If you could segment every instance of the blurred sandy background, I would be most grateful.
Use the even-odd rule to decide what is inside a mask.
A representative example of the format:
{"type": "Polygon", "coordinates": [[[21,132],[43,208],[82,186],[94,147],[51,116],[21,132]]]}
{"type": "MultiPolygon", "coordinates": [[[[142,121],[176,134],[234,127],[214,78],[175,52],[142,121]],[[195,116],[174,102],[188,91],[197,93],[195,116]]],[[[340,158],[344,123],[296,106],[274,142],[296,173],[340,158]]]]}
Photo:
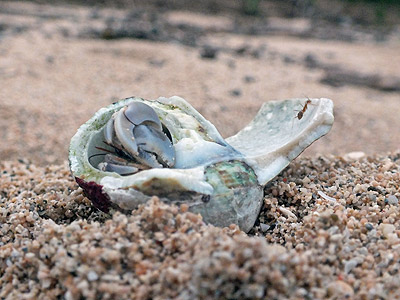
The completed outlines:
{"type": "MultiPolygon", "coordinates": [[[[100,6],[93,1],[87,6],[78,6],[78,2],[57,2],[57,6],[43,3],[1,1],[0,9],[0,160],[25,159],[40,165],[65,162],[70,139],[80,125],[88,119],[100,108],[125,97],[138,96],[149,99],[165,96],[179,95],[187,100],[218,128],[225,138],[234,134],[251,120],[263,102],[271,100],[304,97],[324,97],[332,99],[335,105],[335,123],[331,132],[308,149],[305,154],[325,153],[341,155],[351,151],[362,151],[368,154],[393,151],[399,148],[400,134],[400,28],[398,24],[399,6],[395,5],[384,8],[365,3],[358,5],[347,2],[262,1],[255,8],[242,6],[240,2],[222,1],[205,1],[200,4],[187,1],[172,1],[167,4],[158,1],[114,2],[112,8],[107,2],[100,6]]],[[[242,1],[249,4],[259,1],[242,1]]]]}

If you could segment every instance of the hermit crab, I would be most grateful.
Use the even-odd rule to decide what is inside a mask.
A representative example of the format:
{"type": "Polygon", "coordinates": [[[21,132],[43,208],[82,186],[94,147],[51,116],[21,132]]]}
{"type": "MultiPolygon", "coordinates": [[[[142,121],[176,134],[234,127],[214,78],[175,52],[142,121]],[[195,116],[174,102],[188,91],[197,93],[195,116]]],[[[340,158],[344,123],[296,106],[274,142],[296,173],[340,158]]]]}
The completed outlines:
{"type": "Polygon", "coordinates": [[[243,231],[249,231],[254,224],[261,208],[263,196],[263,187],[307,147],[314,141],[327,133],[333,124],[333,105],[330,99],[296,99],[280,101],[270,101],[264,104],[251,123],[234,136],[223,139],[215,127],[182,98],[174,96],[170,98],[161,98],[151,101],[140,98],[127,98],[99,110],[91,119],[81,126],[71,140],[69,154],[71,172],[79,185],[97,208],[106,212],[111,208],[129,212],[155,195],[165,202],[177,204],[187,203],[190,211],[201,214],[204,221],[219,226],[238,224],[243,231]],[[297,111],[302,111],[301,118],[297,117],[297,111]],[[304,105],[309,105],[308,109],[304,110],[304,105]]]}
{"type": "Polygon", "coordinates": [[[111,151],[97,147],[98,150],[102,150],[110,154],[96,154],[99,155],[104,155],[105,161],[100,163],[98,167],[101,171],[115,172],[121,175],[128,175],[136,173],[141,169],[169,167],[173,167],[175,163],[175,151],[172,142],[166,133],[168,133],[168,128],[163,130],[162,125],[155,111],[148,105],[142,102],[133,101],[121,109],[115,112],[105,126],[103,131],[104,137],[104,144],[112,147],[115,151],[111,151]]]}

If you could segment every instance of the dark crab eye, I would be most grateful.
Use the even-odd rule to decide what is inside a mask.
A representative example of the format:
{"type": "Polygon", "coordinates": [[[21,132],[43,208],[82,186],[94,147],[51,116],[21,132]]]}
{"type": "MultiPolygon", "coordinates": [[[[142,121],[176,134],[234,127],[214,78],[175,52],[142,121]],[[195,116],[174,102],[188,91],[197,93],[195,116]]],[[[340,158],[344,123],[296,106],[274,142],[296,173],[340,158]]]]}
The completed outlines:
{"type": "Polygon", "coordinates": [[[170,132],[167,127],[163,124],[162,125],[162,129],[163,133],[167,136],[171,143],[172,145],[173,143],[173,141],[172,136],[170,132]]]}

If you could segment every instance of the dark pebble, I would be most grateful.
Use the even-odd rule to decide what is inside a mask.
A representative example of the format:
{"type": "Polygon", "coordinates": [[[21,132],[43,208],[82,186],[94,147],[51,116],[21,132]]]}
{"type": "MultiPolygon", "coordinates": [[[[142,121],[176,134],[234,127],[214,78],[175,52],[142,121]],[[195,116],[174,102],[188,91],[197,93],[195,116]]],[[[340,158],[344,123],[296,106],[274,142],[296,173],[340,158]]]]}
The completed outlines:
{"type": "Polygon", "coordinates": [[[210,201],[211,196],[209,195],[205,195],[203,196],[202,196],[201,200],[206,203],[210,201]]]}
{"type": "Polygon", "coordinates": [[[367,189],[367,191],[374,191],[379,192],[379,189],[373,186],[369,186],[367,189]]]}
{"type": "Polygon", "coordinates": [[[290,64],[297,62],[295,60],[295,59],[289,56],[284,56],[283,60],[285,62],[283,63],[290,64]]]}
{"type": "Polygon", "coordinates": [[[231,90],[230,93],[232,96],[236,96],[237,97],[241,95],[242,93],[240,89],[233,89],[235,90],[231,90]]]}
{"type": "Polygon", "coordinates": [[[202,58],[211,59],[215,59],[217,55],[218,51],[218,49],[214,47],[207,45],[201,49],[200,54],[202,58]]]}
{"type": "Polygon", "coordinates": [[[227,62],[227,64],[229,68],[233,69],[237,68],[236,67],[235,61],[231,60],[227,62]]]}
{"type": "Polygon", "coordinates": [[[248,75],[244,77],[244,81],[247,83],[251,83],[255,82],[255,78],[252,76],[248,75]]]}
{"type": "Polygon", "coordinates": [[[373,229],[373,225],[369,223],[367,223],[366,222],[365,227],[368,231],[371,231],[373,229]]]}
{"type": "Polygon", "coordinates": [[[153,66],[157,67],[161,67],[164,66],[164,65],[166,61],[164,59],[160,59],[152,58],[148,60],[148,63],[153,66]]]}
{"type": "Polygon", "coordinates": [[[316,68],[318,66],[318,62],[315,56],[315,55],[312,54],[308,54],[308,56],[307,54],[304,60],[305,61],[306,67],[311,68],[316,68]]]}
{"type": "Polygon", "coordinates": [[[53,64],[54,62],[54,57],[50,55],[46,56],[46,62],[50,64],[53,64]]]}
{"type": "Polygon", "coordinates": [[[240,55],[244,55],[246,51],[247,52],[248,51],[250,47],[248,45],[245,45],[241,46],[236,49],[235,50],[236,54],[240,55]]]}

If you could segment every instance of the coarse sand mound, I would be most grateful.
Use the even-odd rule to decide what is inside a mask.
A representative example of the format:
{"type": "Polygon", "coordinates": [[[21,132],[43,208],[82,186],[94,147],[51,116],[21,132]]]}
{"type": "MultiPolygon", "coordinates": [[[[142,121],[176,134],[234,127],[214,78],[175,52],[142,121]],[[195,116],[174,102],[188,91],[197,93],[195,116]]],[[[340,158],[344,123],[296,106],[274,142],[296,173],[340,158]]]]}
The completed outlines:
{"type": "MultiPolygon", "coordinates": [[[[90,6],[54,5],[0,0],[0,299],[400,299],[400,222],[398,202],[400,198],[399,105],[400,38],[398,26],[384,35],[378,31],[369,32],[348,21],[328,25],[305,18],[241,18],[226,14],[214,14],[133,7],[129,10],[90,6]],[[118,212],[105,214],[95,209],[72,178],[65,161],[70,140],[77,129],[99,109],[119,99],[134,95],[148,99],[178,95],[186,99],[219,129],[224,138],[233,135],[250,121],[264,102],[276,99],[327,97],[334,101],[335,124],[328,135],[314,144],[300,157],[265,187],[264,205],[254,227],[247,235],[233,225],[225,229],[205,224],[200,217],[187,211],[187,206],[170,206],[154,198],[127,216],[118,212]],[[374,153],[392,153],[379,156],[374,153]]],[[[278,5],[279,1],[262,1],[266,4],[278,5]]],[[[359,13],[363,14],[367,5],[363,3],[359,13]]],[[[338,10],[330,9],[335,16],[338,10]]]]}
{"type": "Polygon", "coordinates": [[[250,234],[246,235],[233,225],[228,228],[219,228],[204,224],[200,216],[188,212],[186,204],[179,207],[163,204],[156,197],[127,216],[115,211],[108,215],[95,210],[70,176],[67,164],[40,167],[24,162],[0,162],[0,282],[2,299],[54,299],[58,297],[69,299],[219,299],[308,299],[323,298],[392,299],[399,297],[400,221],[398,206],[400,179],[399,165],[400,153],[394,153],[387,156],[373,156],[360,158],[325,156],[297,159],[266,187],[263,211],[250,234]]]}

